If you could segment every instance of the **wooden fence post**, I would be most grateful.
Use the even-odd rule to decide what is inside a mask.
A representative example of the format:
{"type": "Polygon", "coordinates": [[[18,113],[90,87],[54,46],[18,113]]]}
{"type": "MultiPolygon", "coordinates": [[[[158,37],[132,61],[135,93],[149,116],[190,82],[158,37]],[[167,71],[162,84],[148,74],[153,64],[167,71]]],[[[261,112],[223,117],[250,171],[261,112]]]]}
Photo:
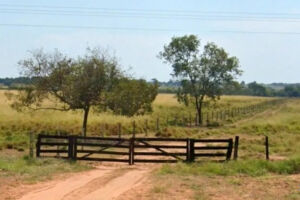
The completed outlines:
{"type": "Polygon", "coordinates": [[[190,112],[189,115],[189,126],[192,127],[192,117],[190,112]]]}
{"type": "Polygon", "coordinates": [[[194,162],[195,158],[195,153],[194,144],[194,142],[195,144],[194,139],[190,139],[190,162],[194,162]]]}
{"type": "Polygon", "coordinates": [[[192,139],[188,138],[186,141],[186,161],[189,162],[193,162],[195,158],[195,154],[194,151],[195,153],[194,144],[194,139],[192,139]]]}
{"type": "Polygon", "coordinates": [[[36,157],[40,157],[40,146],[41,140],[41,136],[39,133],[36,145],[36,157]]]}
{"type": "Polygon", "coordinates": [[[73,159],[74,151],[73,153],[74,148],[73,150],[74,145],[73,136],[71,135],[69,136],[68,137],[68,157],[69,159],[73,159]]]}
{"type": "Polygon", "coordinates": [[[156,129],[158,133],[160,129],[159,124],[159,117],[157,117],[156,124],[156,129]]]}
{"type": "Polygon", "coordinates": [[[134,138],[130,138],[129,149],[129,165],[133,165],[134,163],[134,141],[135,139],[134,138]]]}
{"type": "Polygon", "coordinates": [[[73,159],[76,160],[77,160],[77,137],[75,136],[73,136],[73,159]]]}
{"type": "Polygon", "coordinates": [[[238,152],[239,142],[239,136],[235,136],[234,149],[234,160],[237,160],[238,156],[238,152]]]}
{"type": "Polygon", "coordinates": [[[190,140],[188,137],[186,140],[186,162],[190,162],[190,140]]]}
{"type": "Polygon", "coordinates": [[[233,146],[233,139],[231,138],[230,140],[229,138],[228,147],[226,158],[227,161],[231,159],[232,150],[233,146]]]}
{"type": "MultiPolygon", "coordinates": [[[[60,155],[59,150],[60,146],[58,144],[57,147],[57,157],[61,156],[60,155]]],[[[58,132],[57,130],[57,135],[60,136],[61,135],[59,130],[58,132]]]]}
{"type": "Polygon", "coordinates": [[[129,142],[129,146],[128,159],[128,164],[131,165],[132,165],[132,138],[130,138],[129,142]]]}
{"type": "Polygon", "coordinates": [[[268,136],[265,136],[265,142],[266,156],[266,160],[269,160],[269,140],[268,136]]]}

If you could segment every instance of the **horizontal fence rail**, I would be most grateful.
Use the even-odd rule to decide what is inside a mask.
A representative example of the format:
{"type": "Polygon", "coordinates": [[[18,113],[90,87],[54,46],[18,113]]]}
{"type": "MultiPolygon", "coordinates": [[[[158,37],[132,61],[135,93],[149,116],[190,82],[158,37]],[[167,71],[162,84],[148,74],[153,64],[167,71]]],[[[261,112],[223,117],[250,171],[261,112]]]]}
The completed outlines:
{"type": "MultiPolygon", "coordinates": [[[[204,158],[221,161],[230,160],[231,158],[233,146],[233,139],[198,139],[156,138],[129,138],[95,137],[67,136],[41,135],[40,133],[36,145],[36,157],[53,157],[66,158],[74,160],[84,160],[110,162],[126,162],[130,165],[137,163],[171,163],[180,161],[189,162],[199,161],[204,158]]],[[[234,147],[235,155],[237,155],[237,150],[238,144],[235,143],[234,147]]]]}

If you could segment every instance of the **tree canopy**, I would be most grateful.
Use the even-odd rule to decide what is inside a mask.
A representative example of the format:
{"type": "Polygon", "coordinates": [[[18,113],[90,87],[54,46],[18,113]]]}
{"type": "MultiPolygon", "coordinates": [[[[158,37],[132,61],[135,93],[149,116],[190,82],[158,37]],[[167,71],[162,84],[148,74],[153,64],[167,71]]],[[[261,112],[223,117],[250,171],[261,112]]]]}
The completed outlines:
{"type": "Polygon", "coordinates": [[[173,37],[170,43],[164,46],[164,50],[159,54],[160,58],[164,60],[164,62],[170,64],[173,69],[173,77],[178,79],[181,84],[177,92],[178,101],[186,103],[186,105],[190,102],[194,103],[197,111],[200,123],[202,123],[202,107],[205,97],[215,100],[223,93],[225,86],[233,83],[236,77],[242,73],[240,69],[239,62],[236,57],[230,57],[226,51],[213,43],[207,43],[202,51],[200,51],[200,40],[194,35],[188,35],[180,37],[173,37]]]}
{"type": "Polygon", "coordinates": [[[45,53],[41,50],[34,51],[29,59],[20,61],[19,64],[22,68],[22,73],[27,77],[34,77],[34,80],[30,86],[20,92],[16,97],[13,107],[19,110],[26,108],[35,110],[44,109],[51,109],[64,111],[71,110],[83,110],[84,116],[82,130],[83,134],[86,135],[86,129],[88,116],[90,109],[93,105],[98,105],[104,102],[103,96],[107,92],[111,91],[114,85],[122,75],[115,58],[110,57],[99,49],[87,49],[85,56],[76,58],[77,59],[70,58],[57,51],[49,54],[45,53]],[[46,99],[51,102],[46,105],[43,103],[46,99]]]}
{"type": "Polygon", "coordinates": [[[85,136],[87,131],[87,123],[89,112],[93,106],[97,112],[102,110],[97,108],[111,109],[114,113],[131,116],[138,114],[144,114],[152,111],[151,103],[153,102],[157,94],[158,83],[149,84],[143,79],[137,80],[127,77],[120,68],[116,59],[100,49],[92,49],[88,48],[86,53],[83,57],[71,58],[63,54],[56,50],[52,53],[46,53],[42,50],[38,50],[31,52],[31,58],[19,61],[22,71],[23,79],[29,81],[27,85],[21,87],[18,94],[10,93],[6,95],[13,100],[12,107],[20,111],[28,109],[35,110],[47,109],[63,111],[74,110],[83,110],[82,134],[85,136]]]}
{"type": "Polygon", "coordinates": [[[138,80],[126,78],[122,78],[113,90],[108,94],[106,99],[108,108],[112,110],[114,113],[123,115],[132,116],[136,114],[144,114],[152,111],[152,103],[155,99],[157,94],[158,85],[156,81],[153,83],[148,83],[142,79],[138,80]]]}

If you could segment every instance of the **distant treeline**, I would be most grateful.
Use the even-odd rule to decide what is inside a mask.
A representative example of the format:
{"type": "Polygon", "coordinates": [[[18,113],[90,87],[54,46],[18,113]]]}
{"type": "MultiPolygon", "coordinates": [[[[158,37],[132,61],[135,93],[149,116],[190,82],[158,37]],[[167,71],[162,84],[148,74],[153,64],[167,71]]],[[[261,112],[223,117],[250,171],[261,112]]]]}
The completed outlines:
{"type": "MultiPolygon", "coordinates": [[[[227,86],[229,87],[224,86],[224,94],[229,95],[240,95],[259,96],[263,96],[270,97],[274,96],[285,97],[300,97],[300,83],[291,84],[285,83],[260,84],[255,82],[247,83],[243,82],[237,82],[233,85],[227,86]]],[[[20,77],[15,78],[0,78],[0,88],[17,89],[22,87],[22,86],[30,84],[35,78],[20,77]]],[[[177,81],[173,81],[171,80],[167,82],[159,82],[160,87],[159,88],[159,93],[176,93],[177,89],[181,84],[177,81]]]]}
{"type": "Polygon", "coordinates": [[[22,87],[22,86],[31,84],[33,80],[33,78],[21,77],[18,77],[14,78],[0,78],[0,88],[17,89],[22,87]]]}
{"type": "MultiPolygon", "coordinates": [[[[300,97],[300,83],[291,84],[283,83],[261,84],[254,82],[249,83],[245,83],[243,80],[241,83],[237,82],[233,85],[228,86],[224,86],[224,94],[227,95],[239,95],[258,96],[273,97],[271,96],[288,97],[300,97]]],[[[167,82],[159,82],[160,87],[159,88],[159,92],[162,93],[176,93],[177,89],[180,85],[180,83],[176,81],[169,81],[167,82]]]]}

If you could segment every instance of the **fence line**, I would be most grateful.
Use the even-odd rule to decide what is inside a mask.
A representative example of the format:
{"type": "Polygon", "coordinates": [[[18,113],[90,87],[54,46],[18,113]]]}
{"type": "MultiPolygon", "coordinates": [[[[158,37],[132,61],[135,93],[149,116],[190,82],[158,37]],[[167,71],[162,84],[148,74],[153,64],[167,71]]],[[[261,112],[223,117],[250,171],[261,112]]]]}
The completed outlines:
{"type": "MultiPolygon", "coordinates": [[[[201,158],[213,158],[214,160],[223,161],[231,159],[233,146],[233,139],[198,139],[156,138],[122,138],[88,137],[76,136],[72,135],[68,136],[43,135],[39,134],[36,146],[36,157],[57,157],[75,160],[103,161],[108,162],[126,162],[130,165],[132,165],[136,162],[151,163],[171,163],[180,161],[193,162],[201,158]]],[[[234,151],[234,155],[236,155],[238,145],[235,145],[234,151]]],[[[239,141],[235,140],[235,144],[239,141]]]]}
{"type": "MultiPolygon", "coordinates": [[[[176,115],[172,117],[167,115],[164,119],[162,116],[158,116],[151,120],[147,119],[141,123],[137,123],[137,121],[133,121],[131,131],[133,138],[138,133],[143,133],[147,136],[150,131],[157,132],[161,131],[164,128],[171,126],[188,127],[209,126],[213,126],[218,125],[218,123],[239,117],[254,113],[261,112],[269,108],[281,103],[286,99],[278,99],[274,100],[258,103],[260,104],[251,105],[243,107],[235,107],[230,109],[218,110],[214,110],[207,112],[202,113],[203,124],[200,125],[198,121],[198,117],[197,113],[193,114],[191,112],[186,115],[181,115],[183,116],[176,115]]],[[[121,129],[126,126],[122,126],[121,123],[117,123],[117,133],[113,134],[118,135],[121,137],[121,129]]]]}

